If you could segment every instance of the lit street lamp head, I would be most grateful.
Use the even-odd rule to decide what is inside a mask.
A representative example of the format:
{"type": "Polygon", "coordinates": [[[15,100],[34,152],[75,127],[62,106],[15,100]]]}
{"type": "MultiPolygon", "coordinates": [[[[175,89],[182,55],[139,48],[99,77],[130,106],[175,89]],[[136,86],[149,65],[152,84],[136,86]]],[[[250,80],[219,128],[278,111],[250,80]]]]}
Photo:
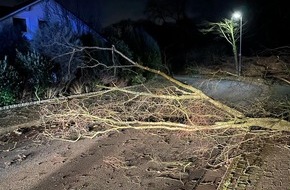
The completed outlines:
{"type": "Polygon", "coordinates": [[[242,16],[241,12],[237,11],[233,13],[232,18],[237,19],[243,18],[242,17],[242,16]]]}

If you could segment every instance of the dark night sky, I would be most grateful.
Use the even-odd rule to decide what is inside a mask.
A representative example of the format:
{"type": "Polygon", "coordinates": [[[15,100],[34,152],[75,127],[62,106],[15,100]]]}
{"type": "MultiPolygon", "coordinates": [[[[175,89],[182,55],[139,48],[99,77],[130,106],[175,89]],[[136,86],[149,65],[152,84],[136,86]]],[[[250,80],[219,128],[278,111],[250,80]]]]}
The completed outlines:
{"type": "Polygon", "coordinates": [[[147,0],[100,0],[101,9],[102,21],[102,26],[104,27],[117,22],[124,19],[128,19],[129,18],[133,20],[137,20],[145,17],[144,13],[145,7],[147,0]]]}
{"type": "MultiPolygon", "coordinates": [[[[119,21],[123,19],[130,19],[134,20],[147,17],[144,13],[147,0],[99,0],[101,7],[102,21],[103,27],[108,25],[119,21]]],[[[223,0],[223,3],[220,4],[221,0],[188,0],[187,7],[186,11],[189,17],[193,18],[200,19],[208,18],[213,19],[230,16],[231,12],[236,9],[242,8],[242,3],[227,0],[223,0]]]]}
{"type": "MultiPolygon", "coordinates": [[[[236,10],[242,11],[243,15],[243,20],[245,25],[244,29],[244,40],[253,43],[256,41],[258,46],[273,47],[285,46],[290,44],[290,7],[286,1],[282,0],[269,1],[261,0],[188,0],[187,8],[186,12],[189,17],[198,21],[206,20],[213,21],[218,21],[224,18],[230,18],[232,13],[236,10]]],[[[103,26],[120,21],[120,20],[128,18],[133,19],[145,18],[144,12],[145,8],[146,0],[100,0],[102,6],[103,26]]]]}
{"type": "MultiPolygon", "coordinates": [[[[232,12],[235,10],[242,10],[246,13],[254,11],[250,9],[252,8],[247,6],[251,0],[246,1],[238,0],[223,0],[221,4],[221,0],[188,0],[186,10],[187,15],[191,18],[202,19],[218,19],[223,18],[230,17],[232,12]]],[[[147,0],[99,0],[102,8],[101,10],[103,18],[103,25],[106,26],[115,22],[128,18],[134,19],[145,18],[144,12],[147,0]]],[[[244,15],[245,17],[248,15],[244,15]]]]}

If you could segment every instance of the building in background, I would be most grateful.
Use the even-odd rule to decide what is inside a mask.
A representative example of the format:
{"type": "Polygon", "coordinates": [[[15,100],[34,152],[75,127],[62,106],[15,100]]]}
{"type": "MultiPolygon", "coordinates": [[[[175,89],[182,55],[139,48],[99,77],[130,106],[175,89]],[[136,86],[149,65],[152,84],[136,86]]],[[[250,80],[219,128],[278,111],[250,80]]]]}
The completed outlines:
{"type": "Polygon", "coordinates": [[[17,0],[5,1],[0,0],[0,32],[4,27],[13,26],[13,28],[20,30],[23,35],[29,40],[33,39],[36,32],[49,22],[50,23],[60,23],[63,25],[70,25],[72,30],[77,34],[80,35],[91,32],[94,32],[86,23],[77,17],[69,11],[62,5],[53,0],[17,0]]]}

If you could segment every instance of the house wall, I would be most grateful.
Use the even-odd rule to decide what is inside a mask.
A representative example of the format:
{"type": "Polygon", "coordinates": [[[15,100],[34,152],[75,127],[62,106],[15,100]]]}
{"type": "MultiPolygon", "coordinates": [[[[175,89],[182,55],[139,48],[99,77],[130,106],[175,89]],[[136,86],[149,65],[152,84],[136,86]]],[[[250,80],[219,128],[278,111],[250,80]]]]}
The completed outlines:
{"type": "Polygon", "coordinates": [[[26,23],[26,32],[23,32],[23,35],[28,39],[32,39],[35,33],[38,29],[39,28],[38,23],[39,20],[43,20],[44,18],[43,6],[42,3],[37,3],[21,11],[16,13],[17,14],[12,15],[4,20],[2,20],[0,24],[3,26],[9,24],[13,25],[13,18],[25,19],[26,23]]]}
{"type": "Polygon", "coordinates": [[[23,34],[26,38],[30,40],[32,39],[39,28],[39,20],[44,21],[48,19],[52,22],[61,22],[63,26],[65,24],[69,24],[72,29],[74,32],[79,34],[86,33],[90,31],[90,28],[85,24],[58,4],[56,3],[52,0],[48,1],[41,1],[33,5],[32,5],[25,9],[16,13],[5,19],[0,22],[0,29],[6,25],[9,24],[13,25],[13,18],[16,18],[25,19],[26,23],[26,32],[23,32],[23,34]]]}
{"type": "Polygon", "coordinates": [[[17,18],[26,19],[26,24],[27,30],[24,34],[27,39],[32,39],[36,31],[38,30],[39,26],[39,20],[44,20],[44,17],[43,6],[41,2],[30,7],[25,10],[20,12],[17,14],[13,16],[13,18],[17,18]]]}
{"type": "Polygon", "coordinates": [[[81,35],[81,34],[88,33],[90,30],[90,28],[82,21],[75,16],[70,12],[60,5],[54,1],[50,0],[49,2],[45,4],[46,15],[45,16],[47,20],[49,20],[50,23],[58,23],[62,26],[66,26],[71,28],[72,29],[74,33],[81,35]]]}

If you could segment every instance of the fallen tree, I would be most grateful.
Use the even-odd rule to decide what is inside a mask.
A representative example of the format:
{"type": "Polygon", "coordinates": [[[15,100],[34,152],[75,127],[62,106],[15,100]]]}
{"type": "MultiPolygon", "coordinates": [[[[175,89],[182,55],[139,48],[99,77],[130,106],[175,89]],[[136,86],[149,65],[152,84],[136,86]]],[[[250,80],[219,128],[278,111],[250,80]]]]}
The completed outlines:
{"type": "MultiPolygon", "coordinates": [[[[271,130],[284,131],[290,131],[290,123],[282,119],[272,118],[249,118],[239,111],[209,97],[199,90],[189,85],[183,83],[158,70],[152,69],[133,61],[119,51],[113,46],[112,48],[94,47],[86,47],[74,48],[72,52],[72,58],[74,53],[87,50],[110,51],[122,58],[128,61],[129,65],[145,70],[160,76],[164,79],[160,84],[167,84],[161,88],[159,84],[153,88],[151,83],[149,87],[144,84],[137,86],[121,88],[116,86],[111,87],[99,86],[103,90],[87,99],[80,101],[76,101],[72,100],[65,103],[50,105],[43,109],[43,123],[55,123],[52,125],[61,125],[63,129],[67,129],[67,125],[78,131],[77,140],[87,132],[94,128],[92,137],[112,131],[131,128],[138,129],[157,129],[194,131],[213,130],[232,128],[247,131],[253,126],[257,126],[271,130]]],[[[100,66],[108,67],[100,63],[94,56],[89,59],[96,62],[95,67],[100,66]]]]}
{"type": "MultiPolygon", "coordinates": [[[[260,117],[262,118],[247,117],[241,112],[209,97],[199,90],[189,85],[183,83],[171,77],[160,71],[143,66],[143,65],[133,61],[114,48],[88,47],[74,49],[72,52],[83,51],[86,49],[105,51],[112,51],[128,61],[129,66],[133,66],[161,76],[153,81],[139,85],[126,87],[110,86],[98,86],[99,92],[91,94],[44,105],[41,112],[43,125],[45,129],[43,134],[52,138],[75,142],[82,138],[94,138],[101,135],[122,131],[127,129],[157,131],[174,131],[183,135],[188,135],[190,139],[194,139],[202,143],[196,148],[196,152],[192,153],[208,167],[213,168],[217,168],[226,165],[228,166],[227,173],[218,187],[225,190],[231,178],[230,173],[234,169],[241,158],[247,155],[254,154],[261,149],[262,144],[268,140],[285,137],[288,138],[290,130],[290,123],[282,118],[260,117]]],[[[105,162],[114,166],[123,163],[113,158],[109,158],[105,162]]],[[[97,63],[95,67],[100,66],[109,67],[99,62],[93,56],[89,59],[97,63]]],[[[185,173],[185,167],[193,164],[189,162],[182,165],[185,173]]],[[[248,163],[247,167],[252,167],[253,163],[248,163]]]]}

